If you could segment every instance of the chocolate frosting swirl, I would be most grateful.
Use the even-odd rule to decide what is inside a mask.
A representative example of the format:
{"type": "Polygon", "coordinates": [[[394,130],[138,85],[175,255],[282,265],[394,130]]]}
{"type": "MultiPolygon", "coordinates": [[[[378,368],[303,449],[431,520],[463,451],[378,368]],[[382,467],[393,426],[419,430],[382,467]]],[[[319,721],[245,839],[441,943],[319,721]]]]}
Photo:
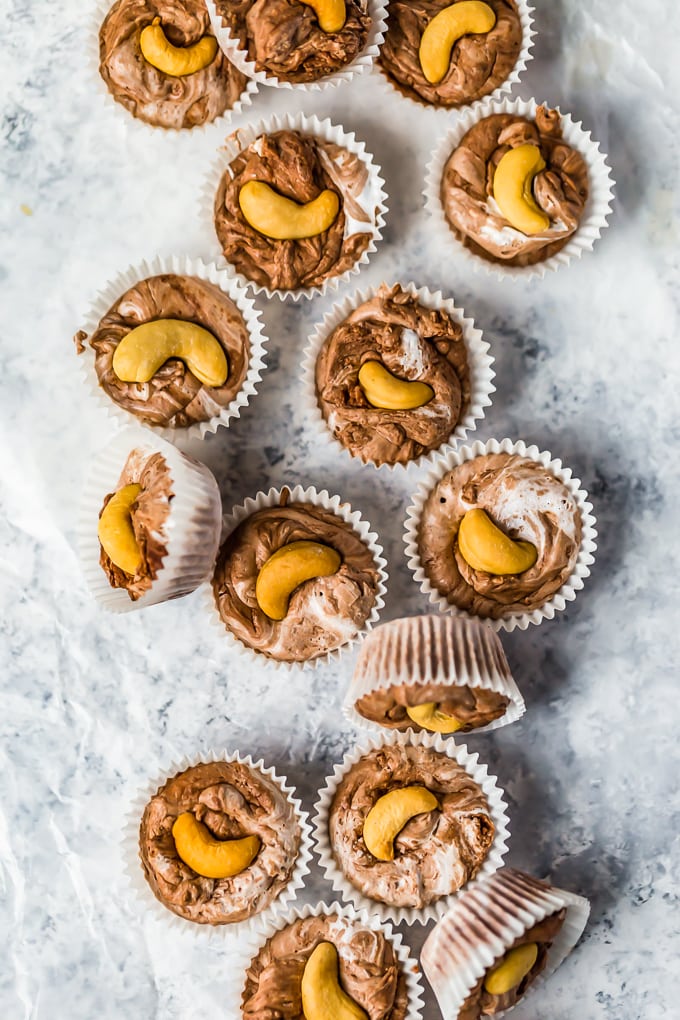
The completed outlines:
{"type": "Polygon", "coordinates": [[[444,713],[450,714],[463,723],[459,732],[464,732],[487,725],[504,714],[511,700],[506,696],[486,688],[464,685],[419,683],[394,685],[376,690],[364,695],[355,704],[356,711],[367,719],[388,728],[404,731],[410,728],[417,730],[423,729],[408,716],[406,708],[436,702],[444,713]]]}

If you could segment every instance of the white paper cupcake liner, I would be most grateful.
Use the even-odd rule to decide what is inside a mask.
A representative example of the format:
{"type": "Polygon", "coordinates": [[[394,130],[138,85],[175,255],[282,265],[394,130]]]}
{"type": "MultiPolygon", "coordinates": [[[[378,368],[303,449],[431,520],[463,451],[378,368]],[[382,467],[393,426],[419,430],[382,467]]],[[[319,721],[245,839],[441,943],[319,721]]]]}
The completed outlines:
{"type": "Polygon", "coordinates": [[[361,266],[367,264],[381,239],[387,210],[387,196],[380,169],[366,149],[365,143],[358,141],[353,133],[349,133],[329,120],[297,113],[270,117],[234,131],[226,140],[206,179],[200,198],[200,214],[206,236],[212,239],[214,254],[219,263],[229,266],[230,272],[244,287],[251,287],[255,293],[296,301],[303,297],[310,298],[337,289],[339,285],[358,273],[361,266]],[[359,157],[368,172],[368,179],[362,194],[361,205],[372,214],[372,229],[364,231],[371,234],[370,244],[353,265],[342,274],[328,277],[320,286],[287,290],[271,289],[255,282],[237,271],[225,258],[214,226],[214,201],[220,182],[229,164],[260,135],[273,133],[281,130],[297,131],[340,146],[359,157]]]}
{"type": "Polygon", "coordinates": [[[287,670],[316,668],[320,663],[326,664],[337,660],[341,655],[357,645],[376,624],[383,608],[387,582],[386,561],[376,533],[371,530],[371,525],[338,496],[331,496],[327,490],[318,491],[313,487],[304,488],[298,485],[279,489],[273,487],[267,492],[261,491],[253,498],[248,498],[224,517],[222,532],[223,540],[241,523],[257,511],[281,505],[281,498],[284,488],[289,492],[288,505],[294,503],[309,503],[334,513],[343,521],[351,526],[354,532],[361,538],[372,554],[378,574],[377,595],[369,616],[363,626],[351,640],[325,654],[304,662],[275,660],[240,641],[226,626],[219,613],[211,585],[205,591],[204,604],[212,624],[222,638],[226,638],[230,646],[260,669],[265,664],[271,668],[287,670]]]}
{"type": "Polygon", "coordinates": [[[454,605],[430,583],[422,564],[418,547],[418,529],[425,501],[433,488],[447,472],[465,462],[485,454],[507,453],[529,458],[540,464],[563,483],[577,506],[581,518],[582,534],[578,557],[571,575],[555,594],[542,605],[528,612],[515,613],[495,620],[490,619],[486,622],[496,630],[512,631],[516,628],[524,630],[531,624],[537,624],[546,619],[553,619],[556,613],[565,609],[567,603],[573,600],[589,575],[596,548],[596,521],[586,492],[581,486],[580,480],[572,476],[571,469],[565,467],[547,451],[540,451],[536,445],[528,446],[522,441],[514,442],[507,438],[501,441],[491,440],[484,444],[478,441],[457,451],[452,451],[440,459],[420,484],[407,511],[404,539],[408,564],[420,589],[441,612],[461,617],[479,619],[454,605]]]}
{"type": "Polygon", "coordinates": [[[367,0],[367,6],[371,21],[365,46],[349,64],[339,70],[317,81],[302,83],[294,83],[280,79],[272,73],[257,70],[255,62],[248,58],[247,51],[241,47],[240,40],[232,34],[217,11],[214,0],[206,0],[206,4],[213,29],[219,44],[232,63],[256,83],[301,92],[318,92],[348,81],[370,69],[377,56],[385,35],[387,16],[387,0],[367,0]]]}
{"type": "MultiPolygon", "coordinates": [[[[504,868],[490,878],[462,895],[427,938],[420,956],[423,970],[434,991],[443,1016],[451,1020],[456,1020],[463,1002],[482,976],[509,948],[515,940],[531,927],[556,911],[566,907],[565,921],[549,951],[545,969],[531,984],[527,991],[528,995],[557,969],[581,937],[589,916],[590,906],[587,899],[538,881],[530,876],[510,868],[504,868]]],[[[493,1015],[500,1016],[510,1011],[506,1010],[493,1015]]]]}
{"type": "Polygon", "coordinates": [[[425,207],[431,219],[437,242],[447,250],[455,250],[471,267],[501,279],[524,279],[542,278],[549,272],[570,264],[573,259],[581,257],[585,251],[590,251],[607,226],[612,209],[614,182],[605,156],[580,122],[574,122],[569,114],[560,113],[562,134],[565,142],[580,152],[587,164],[589,193],[584,213],[578,228],[561,250],[543,261],[526,267],[505,265],[477,255],[461,243],[447,221],[440,197],[441,182],[446,162],[465,134],[478,122],[489,116],[497,114],[510,114],[534,120],[538,104],[535,100],[507,99],[501,100],[484,100],[462,113],[434,150],[427,168],[424,192],[425,207]]]}
{"type": "Polygon", "coordinates": [[[486,725],[467,731],[474,734],[495,729],[516,721],[525,713],[525,703],[512,676],[503,648],[495,631],[482,621],[438,616],[417,616],[390,621],[380,625],[368,636],[360,649],[355,668],[343,705],[344,716],[354,725],[382,733],[392,730],[362,716],[356,708],[356,702],[377,690],[388,690],[393,686],[438,684],[490,690],[511,699],[504,714],[486,725]]]}
{"type": "Polygon", "coordinates": [[[94,455],[82,498],[77,533],[79,553],[84,577],[93,597],[106,609],[120,613],[142,609],[192,592],[211,575],[219,543],[221,523],[221,500],[217,482],[206,466],[183,454],[175,447],[141,429],[127,429],[115,436],[108,445],[94,455]],[[167,552],[157,576],[150,589],[134,602],[125,588],[112,588],[99,562],[100,546],[97,532],[99,515],[106,495],[116,490],[119,478],[129,455],[134,450],[142,450],[149,455],[161,453],[170,472],[173,497],[164,529],[167,552]]]}
{"type": "Polygon", "coordinates": [[[488,803],[488,810],[495,827],[494,839],[488,854],[477,873],[462,889],[469,889],[498,870],[508,849],[509,823],[503,792],[485,764],[480,763],[478,753],[470,754],[465,745],[443,740],[438,734],[410,731],[384,731],[359,741],[336,767],[320,791],[312,820],[315,853],[326,878],[343,900],[351,902],[355,907],[395,923],[424,924],[443,915],[464,890],[444,896],[421,908],[388,905],[365,896],[346,877],[337,863],[330,844],[329,815],[334,796],[340,781],[359,760],[373,749],[398,744],[402,746],[421,746],[430,748],[455,760],[483,791],[488,803]]]}
{"type": "Polygon", "coordinates": [[[453,300],[444,298],[440,291],[433,292],[410,281],[399,285],[426,307],[442,310],[461,326],[467,351],[471,391],[467,409],[451,434],[437,449],[403,464],[375,464],[372,460],[363,461],[336,438],[324,417],[318,402],[315,374],[317,358],[326,340],[339,325],[360,305],[374,297],[383,286],[392,286],[386,283],[360,290],[336,303],[312,332],[303,356],[302,369],[306,422],[322,442],[331,442],[349,458],[389,472],[432,463],[444,447],[456,444],[474,431],[492,402],[491,394],[495,392],[493,363],[494,359],[489,353],[489,345],[483,338],[482,331],[475,327],[474,320],[465,316],[463,309],[456,307],[453,300]]]}
{"type": "Polygon", "coordinates": [[[384,90],[397,94],[422,110],[427,109],[450,116],[457,114],[461,111],[472,111],[484,102],[499,100],[512,91],[520,83],[523,73],[533,57],[533,48],[536,31],[534,27],[534,7],[525,0],[515,0],[522,28],[522,45],[513,69],[503,83],[486,96],[463,105],[451,107],[432,104],[418,99],[404,91],[387,74],[378,59],[375,63],[375,76],[380,82],[384,90]]]}
{"type": "Polygon", "coordinates": [[[129,289],[147,278],[165,273],[192,277],[215,284],[236,305],[244,320],[250,343],[247,373],[241,387],[230,404],[209,419],[184,427],[159,426],[148,423],[116,403],[99,384],[95,368],[95,353],[86,340],[84,350],[79,356],[81,377],[91,398],[112,418],[121,424],[145,428],[169,442],[201,439],[236,420],[255,394],[265,368],[267,338],[259,313],[245,289],[223,269],[218,268],[215,264],[183,256],[164,258],[157,256],[149,262],[145,261],[120,273],[100,291],[88,311],[83,328],[89,338],[98,327],[100,321],[117,300],[129,289]]]}

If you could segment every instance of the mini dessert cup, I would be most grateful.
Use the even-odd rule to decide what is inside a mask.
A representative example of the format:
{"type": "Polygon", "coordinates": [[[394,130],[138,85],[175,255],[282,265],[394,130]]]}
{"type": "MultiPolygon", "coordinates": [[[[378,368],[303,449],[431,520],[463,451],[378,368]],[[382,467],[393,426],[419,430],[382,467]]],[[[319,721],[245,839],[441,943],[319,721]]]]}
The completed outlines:
{"type": "Polygon", "coordinates": [[[498,870],[508,849],[509,823],[503,792],[494,776],[490,775],[486,765],[479,763],[478,754],[470,754],[465,745],[443,740],[438,734],[421,732],[417,734],[410,730],[405,733],[395,731],[385,732],[361,739],[334,769],[319,793],[312,818],[314,849],[326,878],[343,900],[393,923],[425,924],[442,916],[465,889],[469,889],[498,870]],[[365,896],[346,877],[336,861],[330,841],[329,820],[332,803],[339,783],[351,768],[365,755],[374,749],[396,744],[431,748],[455,760],[481,789],[488,801],[488,811],[495,827],[493,843],[477,874],[459,891],[439,898],[421,908],[389,905],[365,896]]]}
{"type": "MultiPolygon", "coordinates": [[[[392,729],[365,717],[357,708],[358,701],[378,691],[388,693],[392,688],[404,685],[415,688],[432,685],[478,688],[500,694],[510,700],[503,714],[486,725],[472,728],[472,733],[492,730],[516,721],[524,714],[525,704],[512,676],[502,645],[495,631],[482,621],[438,616],[416,616],[392,621],[377,626],[363,643],[343,706],[344,715],[353,725],[384,733],[392,729]]],[[[417,729],[409,720],[409,727],[417,729]]]]}
{"type": "Polygon", "coordinates": [[[464,111],[436,146],[427,168],[424,193],[425,207],[431,219],[437,242],[447,250],[454,250],[476,270],[481,270],[500,279],[527,280],[544,277],[548,271],[555,271],[591,250],[607,226],[612,209],[614,182],[605,156],[580,122],[574,122],[571,115],[560,113],[563,138],[572,147],[578,150],[587,163],[589,195],[582,219],[577,229],[562,249],[543,261],[526,267],[504,265],[476,254],[462,244],[448,223],[440,197],[441,183],[445,166],[451,154],[474,124],[489,116],[497,114],[510,114],[535,120],[538,104],[535,100],[507,99],[485,100],[464,111]]]}
{"type": "MultiPolygon", "coordinates": [[[[474,320],[465,316],[464,310],[456,306],[453,300],[444,298],[441,292],[420,287],[411,281],[401,284],[402,290],[414,297],[425,307],[442,310],[462,327],[470,374],[470,399],[467,407],[452,433],[440,447],[405,464],[376,464],[369,460],[362,462],[387,471],[407,469],[414,465],[419,467],[433,462],[439,452],[447,445],[456,445],[474,431],[492,402],[492,394],[497,390],[493,382],[495,373],[492,367],[494,359],[489,353],[489,344],[484,340],[482,331],[475,327],[474,320]]],[[[307,418],[317,436],[324,442],[331,442],[348,457],[356,459],[346,446],[336,439],[319,406],[315,376],[317,359],[325,342],[333,332],[357,307],[373,298],[384,284],[359,290],[336,303],[314,329],[304,352],[302,370],[307,418]]]]}
{"type": "MultiPolygon", "coordinates": [[[[421,959],[424,972],[433,989],[443,1016],[451,1020],[456,1020],[467,997],[490,968],[513,944],[522,934],[553,913],[566,909],[564,922],[548,952],[545,969],[531,982],[528,991],[536,987],[559,967],[581,937],[589,916],[590,906],[587,899],[549,885],[512,868],[504,868],[460,896],[443,919],[435,927],[424,944],[421,959]]],[[[505,1011],[493,1014],[501,1017],[505,1011]]]]}
{"type": "Polygon", "coordinates": [[[491,440],[484,444],[478,441],[472,445],[447,453],[430,471],[420,484],[407,511],[404,540],[408,565],[422,591],[439,611],[470,619],[472,615],[448,602],[448,598],[432,585],[425,572],[418,547],[418,533],[423,507],[433,487],[453,468],[465,462],[486,454],[507,453],[529,458],[540,464],[563,483],[575,502],[581,516],[582,532],[578,557],[571,575],[561,588],[542,605],[528,612],[514,614],[486,621],[495,630],[524,630],[531,624],[537,624],[546,619],[552,619],[557,612],[564,610],[568,602],[573,601],[589,575],[596,548],[596,521],[586,491],[582,489],[580,480],[572,476],[572,472],[548,452],[541,452],[536,445],[528,446],[522,441],[514,442],[507,438],[501,441],[491,440]]]}
{"type": "Polygon", "coordinates": [[[248,498],[224,517],[222,531],[223,541],[244,521],[257,511],[267,508],[280,506],[284,492],[288,493],[287,505],[294,503],[308,503],[334,513],[360,537],[371,553],[378,573],[378,587],[375,602],[369,615],[363,626],[351,640],[328,652],[303,662],[278,660],[269,657],[242,642],[227,628],[219,613],[211,586],[206,589],[205,604],[210,620],[222,638],[226,638],[231,647],[250,660],[253,665],[260,668],[266,664],[272,668],[288,670],[314,668],[321,663],[336,662],[343,653],[356,646],[377,622],[383,607],[387,581],[386,562],[377,534],[371,530],[371,525],[338,496],[331,496],[327,490],[318,491],[313,487],[304,488],[299,485],[289,488],[272,488],[267,492],[261,491],[253,498],[248,498]]]}
{"type": "Polygon", "coordinates": [[[221,521],[221,500],[218,486],[212,474],[206,466],[183,454],[172,445],[140,429],[127,429],[118,434],[93,460],[82,498],[78,527],[78,547],[84,577],[92,595],[105,609],[119,613],[136,610],[185,595],[193,591],[210,576],[219,544],[221,521]],[[97,530],[99,517],[106,496],[116,491],[120,475],[132,450],[140,450],[150,456],[158,452],[163,456],[170,475],[173,496],[164,530],[167,553],[150,589],[134,602],[125,588],[112,588],[99,562],[100,546],[97,530]]]}
{"type": "Polygon", "coordinates": [[[368,13],[372,19],[366,42],[363,48],[351,62],[339,70],[317,81],[296,83],[280,79],[271,72],[257,70],[255,62],[250,60],[246,49],[242,48],[239,39],[233,36],[217,11],[214,0],[206,0],[206,4],[213,29],[219,44],[225,53],[234,64],[255,83],[286,89],[292,89],[303,92],[318,92],[345,82],[350,82],[355,77],[370,70],[377,56],[385,34],[387,15],[387,0],[367,0],[368,13]]]}
{"type": "Polygon", "coordinates": [[[83,329],[90,337],[103,317],[121,296],[138,283],[151,277],[166,274],[192,277],[214,284],[235,304],[242,316],[248,333],[250,346],[247,374],[239,390],[230,404],[209,419],[184,427],[176,428],[149,424],[111,399],[99,384],[95,368],[95,351],[86,343],[80,358],[81,376],[91,398],[117,423],[145,428],[168,442],[201,439],[238,419],[256,393],[265,367],[267,337],[258,311],[246,290],[223,269],[219,269],[215,264],[183,256],[163,258],[157,256],[149,262],[145,261],[120,273],[99,292],[86,317],[83,329]]]}
{"type": "Polygon", "coordinates": [[[271,117],[236,130],[226,140],[220,151],[220,156],[211,169],[201,194],[201,216],[206,236],[213,239],[215,257],[229,267],[231,273],[243,287],[251,287],[255,293],[296,301],[303,297],[309,298],[336,290],[340,285],[359,272],[362,265],[367,264],[381,239],[387,210],[387,196],[380,168],[366,149],[365,143],[358,141],[354,134],[334,125],[328,119],[320,120],[317,116],[308,117],[299,113],[271,117]],[[367,180],[359,200],[362,207],[370,216],[370,223],[363,223],[346,216],[345,232],[371,234],[370,243],[353,265],[340,275],[327,277],[321,286],[295,288],[289,290],[271,289],[255,282],[237,271],[225,258],[215,231],[214,218],[215,197],[222,178],[229,164],[245,149],[262,134],[270,134],[281,130],[296,131],[304,135],[310,135],[339,146],[358,157],[367,172],[367,180]]]}
{"type": "Polygon", "coordinates": [[[223,938],[230,932],[237,932],[239,939],[253,936],[268,919],[275,917],[294,903],[308,873],[311,856],[311,831],[307,813],[303,811],[294,787],[272,767],[267,767],[261,758],[255,761],[251,756],[225,750],[220,750],[174,760],[139,790],[126,814],[121,845],[122,865],[127,887],[127,893],[133,907],[146,915],[150,910],[157,923],[181,933],[209,939],[223,938]],[[277,786],[292,810],[300,835],[296,861],[288,882],[268,906],[244,921],[214,925],[192,921],[176,914],[156,897],[144,874],[140,853],[140,825],[146,806],[169,779],[197,765],[214,762],[236,762],[256,772],[269,783],[277,786]]]}

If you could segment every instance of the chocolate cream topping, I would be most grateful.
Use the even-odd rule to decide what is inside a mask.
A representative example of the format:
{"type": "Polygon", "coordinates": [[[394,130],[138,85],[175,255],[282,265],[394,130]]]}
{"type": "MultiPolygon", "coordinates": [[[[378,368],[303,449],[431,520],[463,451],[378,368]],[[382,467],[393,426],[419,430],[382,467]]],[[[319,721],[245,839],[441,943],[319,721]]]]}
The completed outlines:
{"type": "Polygon", "coordinates": [[[302,1007],[301,982],[307,961],[318,944],[328,941],[336,947],[339,959],[339,977],[342,988],[368,1015],[369,1020],[404,1020],[409,1009],[406,981],[391,943],[382,932],[364,926],[360,921],[329,915],[296,920],[270,938],[249,965],[242,1000],[242,1012],[245,1020],[305,1020],[302,1007]]]}
{"type": "Polygon", "coordinates": [[[376,600],[379,574],[372,552],[354,530],[334,513],[310,504],[293,503],[257,511],[240,524],[225,541],[219,552],[212,584],[218,611],[227,628],[243,643],[271,658],[284,661],[304,661],[323,655],[353,639],[365,623],[376,600]],[[343,563],[335,574],[306,581],[293,591],[286,617],[280,621],[270,620],[259,607],[255,592],[259,571],[272,554],[283,546],[295,541],[315,541],[331,547],[340,554],[343,563]]]}
{"type": "Polygon", "coordinates": [[[317,397],[323,414],[334,435],[353,455],[376,464],[406,463],[438,447],[449,438],[470,403],[470,383],[466,349],[461,327],[446,312],[425,307],[398,285],[390,287],[383,285],[375,296],[355,309],[333,332],[321,348],[316,365],[317,397]],[[411,410],[387,410],[371,407],[358,380],[358,373],[364,362],[379,361],[398,378],[426,382],[434,391],[434,398],[422,407],[411,410]]]}
{"type": "Polygon", "coordinates": [[[579,510],[566,486],[539,463],[522,456],[500,453],[480,456],[465,462],[447,473],[434,487],[424,505],[418,532],[418,548],[425,573],[433,586],[456,607],[482,617],[497,618],[534,609],[547,602],[570,576],[577,560],[582,528],[579,510]],[[473,569],[463,558],[458,547],[457,532],[464,515],[473,508],[484,509],[494,523],[514,539],[528,541],[536,547],[538,555],[533,567],[521,574],[500,576],[473,569]]]}
{"type": "Polygon", "coordinates": [[[504,714],[510,701],[508,697],[492,690],[467,685],[427,684],[413,683],[396,685],[376,690],[366,694],[355,703],[356,711],[365,718],[388,728],[404,731],[411,728],[417,731],[423,729],[408,716],[406,708],[433,702],[438,703],[441,711],[451,715],[463,723],[460,733],[487,725],[504,714]]]}
{"type": "Polygon", "coordinates": [[[527,266],[543,261],[559,251],[577,230],[588,199],[588,170],[584,158],[562,139],[559,112],[540,106],[537,110],[535,122],[510,114],[495,114],[480,121],[467,132],[446,163],[441,184],[441,200],[449,226],[460,241],[478,255],[490,261],[499,261],[506,265],[527,266]],[[534,177],[533,198],[550,220],[550,227],[542,233],[529,236],[512,227],[502,214],[493,197],[493,185],[495,170],[502,157],[511,149],[527,143],[536,144],[547,166],[534,177]]]}
{"type": "Polygon", "coordinates": [[[173,46],[186,47],[198,42],[204,35],[213,35],[204,0],[116,0],[100,28],[100,73],[113,97],[136,117],[150,124],[166,128],[189,128],[212,121],[234,105],[245,88],[247,79],[228,60],[219,48],[212,62],[206,67],[190,75],[176,77],[167,75],[149,63],[142,54],[140,44],[141,31],[159,17],[166,36],[173,46]]]}
{"type": "Polygon", "coordinates": [[[180,428],[215,417],[234,400],[242,386],[248,371],[250,344],[246,323],[234,302],[216,285],[193,277],[171,274],[163,274],[140,281],[122,295],[103,317],[90,337],[82,330],[73,337],[79,354],[89,345],[95,353],[95,369],[100,386],[116,404],[151,425],[180,428]],[[201,383],[182,360],[173,358],[165,362],[148,383],[134,383],[121,381],[113,370],[113,357],[117,346],[130,331],[143,323],[166,318],[193,322],[209,331],[226,352],[229,374],[223,387],[212,388],[201,383]]]}
{"type": "Polygon", "coordinates": [[[336,861],[348,880],[367,897],[390,905],[420,907],[458,890],[474,877],[486,858],[493,842],[495,829],[483,791],[456,761],[442,753],[426,747],[392,745],[372,750],[353,765],[339,783],[332,802],[329,820],[330,841],[336,861]],[[395,857],[391,862],[378,861],[367,849],[363,839],[363,826],[370,809],[387,792],[412,785],[424,786],[438,798],[441,809],[419,815],[409,821],[394,841],[395,857]]]}
{"type": "Polygon", "coordinates": [[[277,784],[254,768],[239,763],[216,762],[196,765],[168,780],[151,799],[144,811],[140,827],[140,856],[145,876],[156,897],[175,914],[194,922],[213,925],[242,921],[266,908],[290,880],[298,853],[300,832],[293,808],[277,784]],[[209,830],[213,837],[221,840],[236,839],[251,835],[259,837],[261,845],[258,854],[245,870],[230,878],[213,879],[200,876],[181,860],[176,851],[172,828],[177,816],[191,811],[209,830]]]}
{"type": "Polygon", "coordinates": [[[455,107],[471,103],[491,93],[507,79],[516,64],[522,45],[522,27],[514,0],[484,0],[496,13],[496,25],[487,33],[463,35],[453,46],[448,72],[438,84],[432,84],[425,78],[419,59],[419,50],[424,29],[438,13],[451,5],[452,0],[390,0],[387,33],[380,55],[380,66],[400,91],[409,97],[425,103],[448,107],[455,107]]]}
{"type": "Polygon", "coordinates": [[[258,137],[233,160],[223,175],[215,198],[214,211],[215,229],[225,257],[243,275],[263,286],[283,290],[319,286],[329,277],[339,275],[351,268],[369,246],[373,234],[375,211],[367,196],[369,177],[368,169],[359,157],[334,143],[293,131],[284,130],[258,137]],[[340,199],[340,210],[332,225],[318,236],[296,240],[277,240],[266,237],[247,223],[240,209],[239,194],[243,185],[251,180],[267,183],[279,193],[300,203],[312,201],[325,189],[335,190],[340,199]]]}
{"type": "MultiPolygon", "coordinates": [[[[134,576],[126,573],[114,564],[100,545],[100,564],[107,577],[112,588],[126,588],[131,600],[135,601],[151,588],[157,578],[167,552],[165,528],[170,512],[173,497],[171,476],[164,457],[159,453],[149,455],[146,451],[136,449],[130,453],[117,484],[116,491],[135,482],[141,486],[141,492],[131,508],[131,522],[141,556],[140,564],[134,576]]],[[[104,500],[101,513],[115,493],[109,493],[104,500]]]]}
{"type": "Polygon", "coordinates": [[[216,8],[224,23],[259,71],[272,75],[283,81],[300,83],[316,81],[340,70],[353,61],[365,46],[371,21],[368,15],[366,0],[345,0],[346,18],[343,28],[333,33],[324,32],[319,25],[317,15],[311,7],[296,0],[216,0],[216,8]]]}

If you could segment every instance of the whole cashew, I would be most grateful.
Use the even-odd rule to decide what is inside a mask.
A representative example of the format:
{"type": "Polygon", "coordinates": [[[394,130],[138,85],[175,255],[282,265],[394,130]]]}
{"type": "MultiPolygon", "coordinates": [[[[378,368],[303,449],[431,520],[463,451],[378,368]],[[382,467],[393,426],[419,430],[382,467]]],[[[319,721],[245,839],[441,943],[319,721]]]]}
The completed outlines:
{"type": "Polygon", "coordinates": [[[146,61],[168,76],[183,77],[196,73],[209,65],[214,59],[218,49],[216,37],[207,35],[191,46],[183,47],[176,47],[167,38],[161,25],[161,17],[155,17],[151,24],[146,26],[140,34],[140,49],[146,61]]]}
{"type": "Polygon", "coordinates": [[[289,600],[296,588],[306,581],[319,577],[328,576],[337,573],[342,561],[336,550],[323,544],[311,541],[295,541],[283,546],[270,556],[260,570],[256,582],[256,598],[260,609],[272,620],[282,620],[287,616],[289,600]]]}
{"type": "Polygon", "coordinates": [[[112,364],[115,375],[124,382],[147,383],[168,359],[175,358],[182,360],[197,379],[206,386],[217,387],[223,386],[228,377],[228,362],[223,348],[209,331],[194,323],[175,319],[161,319],[144,323],[131,330],[121,341],[115,349],[112,364]]]}
{"type": "Polygon", "coordinates": [[[531,543],[524,541],[514,541],[495,525],[483,509],[476,508],[467,512],[461,522],[458,533],[458,548],[465,561],[474,569],[496,575],[514,575],[523,573],[533,566],[537,558],[537,550],[531,543]]]}
{"type": "Polygon", "coordinates": [[[494,11],[488,4],[474,0],[461,0],[440,11],[427,25],[422,35],[419,50],[419,59],[425,78],[432,84],[438,84],[445,76],[449,68],[452,49],[457,40],[466,34],[481,34],[490,32],[496,22],[496,16],[494,11]]]}
{"type": "Polygon", "coordinates": [[[313,237],[329,229],[337,217],[339,210],[339,199],[337,194],[329,189],[325,189],[314,199],[306,203],[298,203],[281,195],[264,182],[251,180],[242,186],[239,193],[239,203],[242,213],[249,224],[260,233],[275,240],[292,240],[313,237]]]}
{"type": "Polygon", "coordinates": [[[358,377],[359,382],[369,403],[376,408],[396,410],[401,409],[414,409],[424,405],[434,398],[434,390],[428,384],[417,381],[402,380],[390,373],[382,363],[372,360],[364,363],[359,370],[358,377]]]}
{"type": "Polygon", "coordinates": [[[134,532],[131,519],[131,510],[141,491],[141,486],[135,483],[123,487],[114,494],[101,513],[98,524],[98,537],[102,547],[113,563],[127,574],[134,576],[140,563],[141,554],[134,532]]]}

